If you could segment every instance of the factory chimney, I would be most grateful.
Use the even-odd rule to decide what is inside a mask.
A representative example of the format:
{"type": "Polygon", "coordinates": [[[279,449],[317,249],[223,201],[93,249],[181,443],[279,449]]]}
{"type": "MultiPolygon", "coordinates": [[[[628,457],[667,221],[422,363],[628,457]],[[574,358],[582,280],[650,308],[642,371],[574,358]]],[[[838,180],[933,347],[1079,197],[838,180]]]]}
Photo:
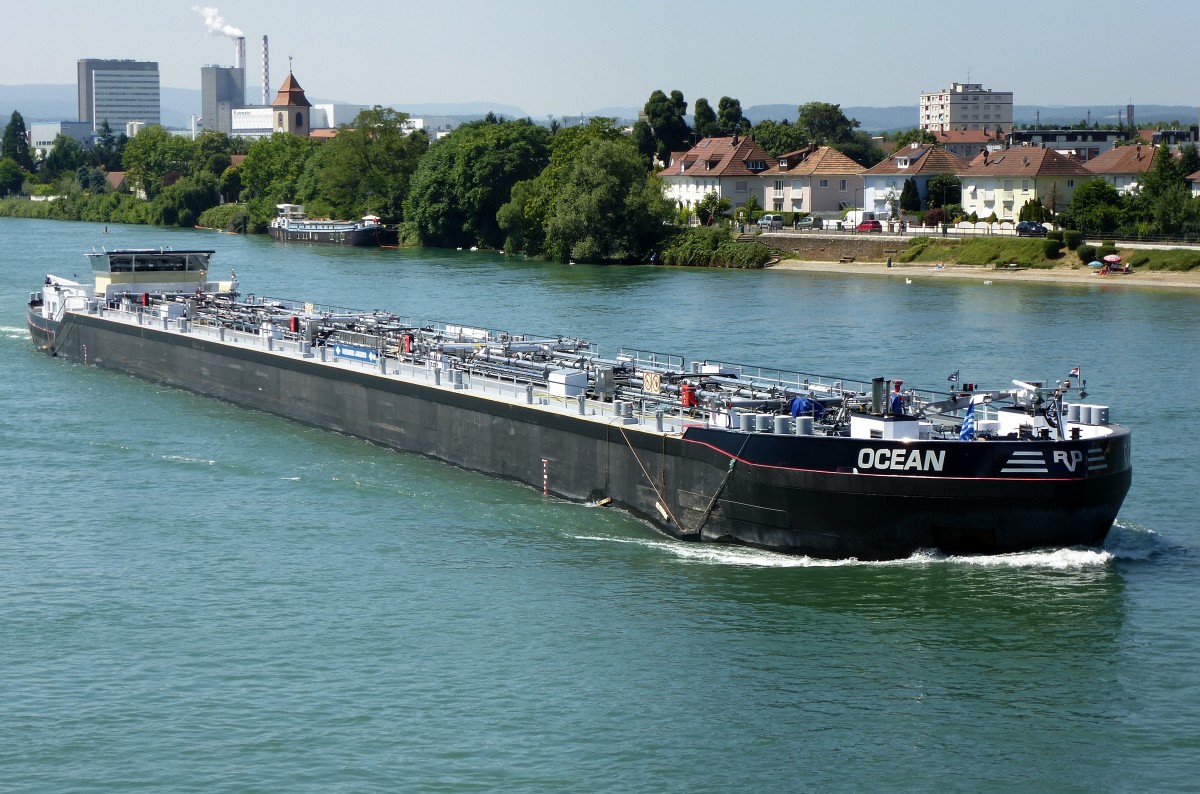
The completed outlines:
{"type": "Polygon", "coordinates": [[[262,106],[269,106],[271,99],[270,94],[269,63],[268,36],[263,34],[262,41],[262,106]]]}
{"type": "Polygon", "coordinates": [[[240,69],[245,67],[245,37],[239,36],[234,38],[235,45],[234,50],[234,69],[240,69]]]}

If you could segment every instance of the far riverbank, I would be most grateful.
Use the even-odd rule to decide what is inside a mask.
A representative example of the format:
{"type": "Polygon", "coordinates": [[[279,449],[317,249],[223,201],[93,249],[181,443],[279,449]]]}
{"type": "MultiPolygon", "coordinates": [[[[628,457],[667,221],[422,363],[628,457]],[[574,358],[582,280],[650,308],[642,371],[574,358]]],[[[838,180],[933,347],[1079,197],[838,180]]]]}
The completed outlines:
{"type": "Polygon", "coordinates": [[[963,279],[996,283],[1011,281],[1089,285],[1097,284],[1178,289],[1200,289],[1200,272],[1186,271],[1150,271],[1127,273],[1112,273],[1101,276],[1093,269],[1065,267],[1008,269],[969,265],[943,264],[940,269],[925,263],[898,263],[889,268],[885,262],[830,262],[784,259],[770,266],[774,270],[830,273],[912,279],[963,279]]]}

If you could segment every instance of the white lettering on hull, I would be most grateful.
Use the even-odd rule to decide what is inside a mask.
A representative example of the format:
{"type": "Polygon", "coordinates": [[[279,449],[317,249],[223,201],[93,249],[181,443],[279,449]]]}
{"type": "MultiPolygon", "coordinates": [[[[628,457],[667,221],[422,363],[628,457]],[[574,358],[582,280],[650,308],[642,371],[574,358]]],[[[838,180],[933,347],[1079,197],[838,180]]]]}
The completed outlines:
{"type": "Polygon", "coordinates": [[[944,465],[945,451],[924,450],[896,448],[876,449],[867,447],[860,449],[858,456],[858,468],[864,470],[873,470],[933,472],[942,472],[944,465]]]}

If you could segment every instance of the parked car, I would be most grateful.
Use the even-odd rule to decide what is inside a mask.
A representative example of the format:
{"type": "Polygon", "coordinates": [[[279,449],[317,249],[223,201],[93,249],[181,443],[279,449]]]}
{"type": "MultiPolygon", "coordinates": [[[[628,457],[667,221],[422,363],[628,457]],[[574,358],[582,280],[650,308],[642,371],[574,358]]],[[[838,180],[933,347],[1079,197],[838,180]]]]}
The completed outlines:
{"type": "Polygon", "coordinates": [[[818,214],[811,214],[799,220],[796,226],[796,228],[803,230],[808,229],[819,229],[823,228],[823,220],[818,214]]]}
{"type": "Polygon", "coordinates": [[[869,219],[861,222],[855,227],[857,232],[882,232],[883,228],[881,222],[877,220],[869,219]]]}
{"type": "Polygon", "coordinates": [[[1046,236],[1048,229],[1039,223],[1030,221],[1021,221],[1016,226],[1016,232],[1018,236],[1033,236],[1042,237],[1046,236]]]}
{"type": "Polygon", "coordinates": [[[764,214],[758,222],[759,230],[769,230],[782,229],[783,225],[783,217],[779,214],[764,214]]]}

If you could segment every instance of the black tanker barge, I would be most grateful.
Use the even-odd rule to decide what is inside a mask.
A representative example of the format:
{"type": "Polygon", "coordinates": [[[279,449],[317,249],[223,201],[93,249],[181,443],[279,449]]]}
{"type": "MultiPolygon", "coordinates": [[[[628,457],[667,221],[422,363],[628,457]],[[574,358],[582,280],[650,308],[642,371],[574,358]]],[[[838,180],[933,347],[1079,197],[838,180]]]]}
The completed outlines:
{"type": "Polygon", "coordinates": [[[1013,388],[990,391],[956,385],[950,393],[919,392],[880,378],[862,382],[628,349],[606,359],[582,339],[509,332],[241,294],[236,281],[209,282],[211,251],[162,249],[92,252],[94,285],[48,275],[42,289],[29,297],[28,323],[34,344],[53,355],[137,376],[541,488],[546,494],[622,507],[678,539],[736,543],[827,558],[898,559],[927,548],[952,553],[991,553],[1103,543],[1131,483],[1131,431],[1108,422],[1108,407],[1066,401],[1070,380],[1050,386],[1013,380],[1013,388]]]}

